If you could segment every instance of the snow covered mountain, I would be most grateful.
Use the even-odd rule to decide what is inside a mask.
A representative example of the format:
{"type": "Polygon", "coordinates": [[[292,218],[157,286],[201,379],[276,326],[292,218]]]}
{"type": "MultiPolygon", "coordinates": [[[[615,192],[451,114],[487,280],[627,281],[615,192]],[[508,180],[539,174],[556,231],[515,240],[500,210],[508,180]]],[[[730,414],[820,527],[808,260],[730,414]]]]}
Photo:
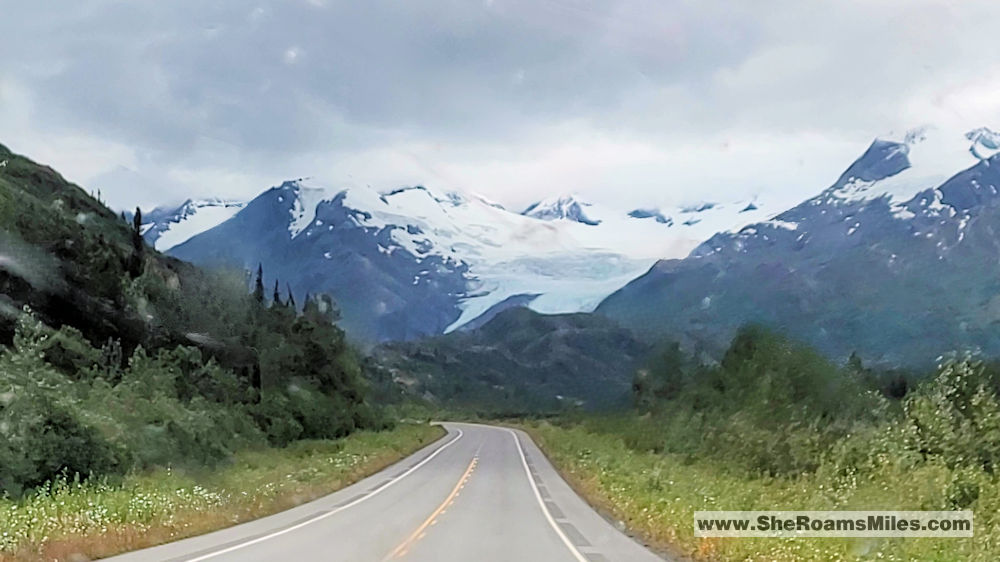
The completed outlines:
{"type": "Polygon", "coordinates": [[[332,294],[344,309],[345,325],[360,337],[373,340],[404,339],[480,325],[507,307],[524,305],[543,313],[591,311],[609,294],[648,270],[661,257],[681,257],[717,231],[731,229],[765,218],[769,208],[746,202],[713,203],[644,212],[609,209],[568,196],[539,202],[520,215],[476,195],[452,192],[439,193],[418,185],[383,193],[368,188],[326,189],[295,179],[267,191],[212,228],[202,230],[180,245],[168,239],[170,254],[204,265],[225,264],[251,269],[262,262],[269,281],[277,276],[299,293],[323,291],[332,294]]]}
{"type": "Polygon", "coordinates": [[[771,324],[832,354],[845,356],[854,350],[888,363],[931,361],[941,352],[969,348],[1000,351],[1000,218],[1000,135],[983,127],[963,136],[930,129],[913,130],[898,138],[877,139],[827,190],[768,220],[714,235],[682,260],[665,260],[605,300],[597,311],[633,327],[710,346],[727,340],[737,326],[750,321],[771,324]]]}
{"type": "Polygon", "coordinates": [[[245,203],[237,201],[218,199],[188,200],[176,207],[158,207],[143,216],[143,234],[147,241],[160,251],[166,251],[176,245],[229,219],[242,209],[245,203]]]}

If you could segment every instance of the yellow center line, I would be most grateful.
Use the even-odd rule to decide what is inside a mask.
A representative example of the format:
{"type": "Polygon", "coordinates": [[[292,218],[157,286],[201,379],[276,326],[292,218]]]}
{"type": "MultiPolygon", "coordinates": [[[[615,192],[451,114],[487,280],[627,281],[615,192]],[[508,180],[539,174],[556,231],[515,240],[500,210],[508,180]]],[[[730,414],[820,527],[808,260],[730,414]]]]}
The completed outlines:
{"type": "Polygon", "coordinates": [[[445,512],[446,508],[451,505],[461,489],[478,463],[478,456],[473,458],[465,472],[449,495],[427,519],[405,540],[383,559],[383,562],[395,558],[401,558],[415,542],[421,539],[425,536],[425,530],[431,525],[436,523],[436,519],[445,512]]]}

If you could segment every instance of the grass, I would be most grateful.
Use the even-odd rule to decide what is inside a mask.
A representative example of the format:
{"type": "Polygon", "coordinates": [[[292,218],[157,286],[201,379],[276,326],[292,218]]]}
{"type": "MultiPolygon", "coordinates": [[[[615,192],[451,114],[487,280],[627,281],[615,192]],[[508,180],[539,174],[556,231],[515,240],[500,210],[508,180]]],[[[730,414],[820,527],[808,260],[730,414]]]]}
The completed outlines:
{"type": "Polygon", "coordinates": [[[301,441],[281,450],[273,448],[239,452],[226,467],[211,471],[195,472],[166,469],[128,476],[119,483],[83,483],[61,480],[21,500],[0,499],[0,562],[31,560],[83,560],[104,557],[204,533],[278,512],[336,491],[386,467],[445,434],[440,427],[401,423],[395,429],[381,432],[359,432],[337,441],[301,441]]]}
{"type": "Polygon", "coordinates": [[[773,539],[751,538],[705,539],[693,537],[693,513],[697,510],[728,510],[947,509],[957,482],[968,482],[953,469],[933,463],[906,467],[890,459],[870,470],[839,477],[825,477],[822,470],[793,477],[753,477],[720,463],[628,449],[620,434],[595,429],[594,424],[532,422],[524,426],[568,480],[591,503],[618,520],[658,550],[698,560],[796,561],[803,560],[922,560],[945,561],[964,560],[993,561],[1000,559],[1000,485],[995,478],[977,480],[978,497],[970,507],[975,513],[975,537],[970,539],[773,539]]]}

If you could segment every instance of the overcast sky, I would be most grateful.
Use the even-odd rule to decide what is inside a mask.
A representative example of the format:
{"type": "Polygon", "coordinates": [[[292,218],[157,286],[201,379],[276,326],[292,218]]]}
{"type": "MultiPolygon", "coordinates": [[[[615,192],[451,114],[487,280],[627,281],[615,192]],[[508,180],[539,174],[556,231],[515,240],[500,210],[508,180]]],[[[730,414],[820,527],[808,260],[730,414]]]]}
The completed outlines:
{"type": "Polygon", "coordinates": [[[573,191],[591,200],[652,204],[734,199],[765,193],[800,201],[830,184],[875,136],[928,124],[956,130],[984,125],[1000,127],[1000,59],[996,53],[1000,3],[994,0],[925,1],[921,0],[633,1],[597,0],[283,0],[279,1],[205,0],[5,0],[0,11],[0,143],[52,166],[85,187],[101,187],[110,203],[118,208],[207,196],[247,198],[290,177],[311,176],[331,187],[368,184],[380,189],[416,184],[476,192],[516,208],[544,196],[573,191]]]}

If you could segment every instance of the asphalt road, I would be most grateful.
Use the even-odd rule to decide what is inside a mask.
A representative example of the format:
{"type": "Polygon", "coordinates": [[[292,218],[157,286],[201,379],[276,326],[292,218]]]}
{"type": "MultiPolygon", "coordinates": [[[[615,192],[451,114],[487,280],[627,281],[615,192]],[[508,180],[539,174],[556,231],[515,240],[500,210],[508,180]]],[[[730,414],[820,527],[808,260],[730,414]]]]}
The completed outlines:
{"type": "Polygon", "coordinates": [[[595,512],[564,482],[527,435],[521,432],[490,426],[447,423],[448,435],[395,465],[331,495],[275,515],[205,535],[112,558],[120,562],[179,561],[197,562],[266,561],[383,561],[446,562],[539,561],[543,562],[652,561],[661,559],[620,532],[595,512]]]}

